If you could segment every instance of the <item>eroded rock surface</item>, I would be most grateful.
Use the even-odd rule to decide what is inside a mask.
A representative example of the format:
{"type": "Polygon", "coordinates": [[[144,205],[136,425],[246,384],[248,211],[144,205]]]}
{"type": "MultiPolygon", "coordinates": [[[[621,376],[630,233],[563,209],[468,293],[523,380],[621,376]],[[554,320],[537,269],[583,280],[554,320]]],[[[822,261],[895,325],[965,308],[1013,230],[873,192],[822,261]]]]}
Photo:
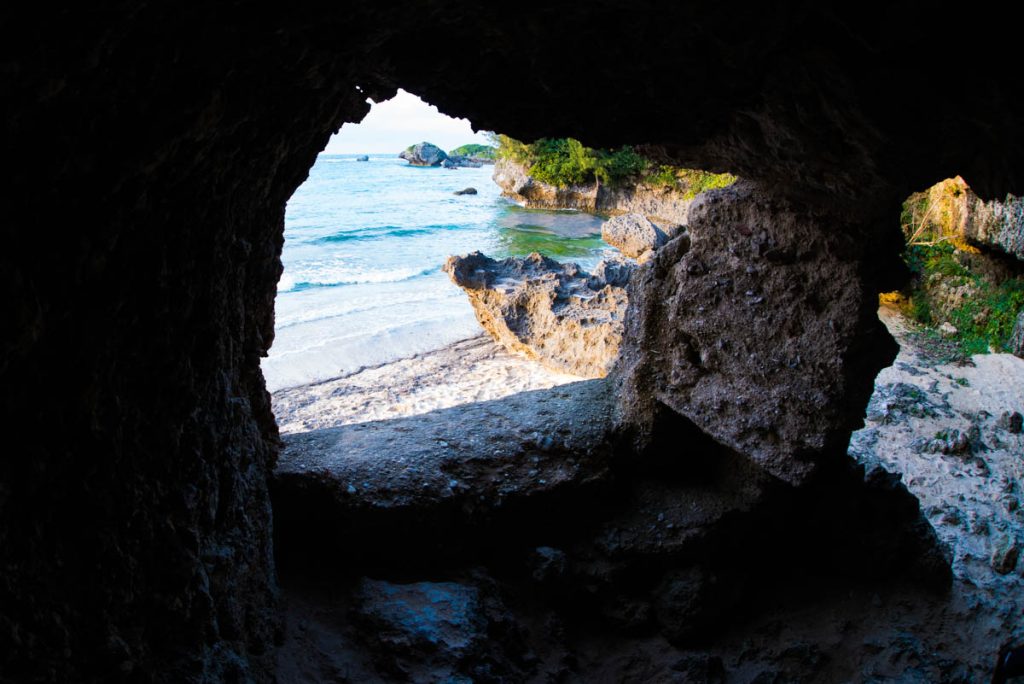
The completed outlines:
{"type": "Polygon", "coordinates": [[[972,242],[995,249],[1024,261],[1024,197],[1009,195],[1000,200],[984,200],[968,189],[964,194],[965,211],[962,226],[963,235],[972,242]]]}
{"type": "Polygon", "coordinates": [[[601,231],[602,239],[628,257],[637,258],[649,251],[655,250],[663,245],[668,241],[669,237],[664,231],[641,214],[631,213],[611,218],[602,225],[601,231]]]}
{"type": "Polygon", "coordinates": [[[630,282],[631,303],[622,360],[624,423],[643,435],[658,402],[686,416],[715,439],[748,456],[775,475],[794,484],[803,481],[821,458],[843,454],[850,430],[860,426],[874,375],[895,356],[896,346],[875,317],[877,285],[866,281],[858,260],[865,248],[861,231],[838,215],[814,213],[744,183],[701,195],[689,209],[689,239],[670,242],[630,282]]]}
{"type": "MultiPolygon", "coordinates": [[[[496,261],[479,252],[449,258],[444,267],[454,283],[466,290],[480,325],[496,340],[511,352],[522,354],[556,370],[584,377],[604,377],[618,356],[627,301],[626,291],[621,285],[611,284],[584,272],[575,264],[563,264],[535,253],[525,257],[496,261]]],[[[613,274],[614,283],[621,283],[623,270],[618,268],[613,274]]]]}
{"type": "Polygon", "coordinates": [[[596,182],[592,183],[559,187],[539,181],[531,177],[524,166],[510,160],[498,160],[492,178],[502,189],[502,195],[528,207],[554,209],[574,209],[595,213],[635,213],[668,225],[684,225],[688,207],[692,200],[683,193],[667,188],[646,186],[641,184],[623,187],[610,187],[596,182]]]}

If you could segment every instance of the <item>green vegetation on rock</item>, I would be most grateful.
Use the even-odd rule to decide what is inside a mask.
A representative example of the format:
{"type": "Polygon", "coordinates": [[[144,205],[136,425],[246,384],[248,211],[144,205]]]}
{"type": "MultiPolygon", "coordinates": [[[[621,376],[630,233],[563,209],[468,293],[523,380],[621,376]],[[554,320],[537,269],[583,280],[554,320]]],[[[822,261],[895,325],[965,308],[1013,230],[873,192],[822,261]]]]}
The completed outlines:
{"type": "Polygon", "coordinates": [[[903,205],[902,224],[907,244],[903,257],[914,277],[903,304],[904,312],[921,325],[937,328],[947,323],[957,330],[948,337],[963,354],[986,353],[990,348],[999,351],[1006,350],[1018,314],[1024,307],[1024,278],[1019,269],[1007,271],[1000,260],[990,256],[963,240],[963,222],[969,220],[960,209],[959,199],[967,189],[962,179],[950,179],[910,197],[903,205]]]}
{"type": "Polygon", "coordinates": [[[541,182],[560,187],[597,182],[606,185],[644,184],[649,186],[679,189],[689,199],[706,190],[728,186],[737,180],[735,176],[681,168],[657,163],[639,153],[628,145],[611,151],[586,147],[577,140],[570,138],[545,138],[528,144],[500,134],[497,156],[526,166],[530,176],[541,182]]]}
{"type": "Polygon", "coordinates": [[[497,149],[489,145],[479,144],[466,144],[453,149],[448,152],[449,156],[460,156],[479,159],[495,159],[497,154],[497,149]]]}

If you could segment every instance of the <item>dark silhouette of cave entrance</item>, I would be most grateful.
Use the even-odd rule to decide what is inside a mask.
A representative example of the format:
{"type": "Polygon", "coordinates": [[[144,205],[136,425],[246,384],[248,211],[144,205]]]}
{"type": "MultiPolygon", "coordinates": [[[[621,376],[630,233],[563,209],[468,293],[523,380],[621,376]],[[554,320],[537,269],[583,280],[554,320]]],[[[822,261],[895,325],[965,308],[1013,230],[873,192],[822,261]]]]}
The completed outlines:
{"type": "MultiPolygon", "coordinates": [[[[896,351],[874,318],[876,293],[898,288],[905,279],[895,216],[909,192],[960,172],[982,199],[1018,192],[1024,178],[1020,95],[1015,88],[1012,23],[992,21],[982,5],[958,16],[956,57],[935,64],[935,36],[948,35],[947,19],[908,4],[872,12],[803,3],[744,9],[682,3],[548,3],[511,17],[509,7],[461,2],[302,6],[271,12],[246,1],[229,7],[151,1],[131,8],[4,7],[2,10],[4,325],[0,334],[1,414],[9,435],[28,437],[0,461],[0,679],[9,681],[273,681],[279,649],[294,633],[282,617],[270,483],[281,448],[259,362],[272,343],[285,205],[334,130],[402,87],[486,129],[525,140],[570,135],[595,146],[647,145],[650,154],[746,180],[700,214],[704,238],[670,257],[640,290],[612,477],[537,500],[520,518],[548,538],[523,541],[465,515],[472,502],[449,496],[428,519],[430,530],[456,529],[456,560],[404,574],[396,559],[323,536],[321,566],[340,568],[353,584],[337,615],[350,615],[345,600],[380,642],[306,660],[314,678],[378,673],[378,678],[411,677],[393,613],[366,610],[395,584],[396,606],[439,597],[478,631],[457,631],[454,660],[415,660],[432,670],[486,681],[552,671],[555,677],[647,680],[660,672],[709,679],[732,667],[727,628],[716,618],[735,614],[789,616],[807,600],[875,578],[896,592],[898,575],[905,571],[918,585],[949,583],[899,483],[879,472],[858,473],[841,454],[859,424],[873,379],[896,351]],[[542,620],[551,630],[530,631],[524,604],[502,595],[535,575],[567,619],[542,620]],[[706,495],[705,513],[737,505],[765,515],[718,518],[713,534],[681,504],[706,495]],[[747,313],[746,291],[771,289],[761,316],[747,313]],[[709,302],[703,313],[662,294],[684,290],[709,302]],[[743,589],[793,580],[803,590],[756,593],[743,589]],[[521,569],[483,573],[474,585],[466,567],[521,569]],[[581,515],[590,501],[610,518],[581,515]],[[592,627],[611,630],[593,641],[582,636],[592,627]],[[817,540],[851,541],[825,550],[817,540]]],[[[826,651],[782,629],[791,649],[763,649],[758,673],[851,678],[865,657],[842,647],[826,651]]],[[[962,650],[934,660],[930,644],[883,638],[878,676],[900,676],[901,659],[884,666],[889,642],[922,654],[923,680],[978,679],[987,645],[950,638],[962,650]]],[[[399,497],[340,522],[368,537],[408,503],[399,497]]],[[[876,592],[883,609],[875,610],[895,630],[906,616],[884,591],[854,594],[854,603],[869,607],[876,592]]],[[[901,600],[912,607],[929,604],[918,593],[901,600]]]]}

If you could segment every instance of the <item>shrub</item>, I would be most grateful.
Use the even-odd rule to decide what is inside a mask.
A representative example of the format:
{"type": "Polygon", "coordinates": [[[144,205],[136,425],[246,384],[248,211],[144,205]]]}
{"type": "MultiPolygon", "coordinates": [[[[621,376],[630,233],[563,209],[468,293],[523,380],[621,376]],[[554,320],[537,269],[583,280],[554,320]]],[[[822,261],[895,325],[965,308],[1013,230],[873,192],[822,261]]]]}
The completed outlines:
{"type": "Polygon", "coordinates": [[[642,183],[655,187],[667,187],[684,191],[688,199],[706,190],[727,186],[736,180],[735,176],[681,168],[656,163],[628,145],[611,151],[586,147],[577,140],[570,138],[544,138],[529,145],[504,135],[499,135],[497,156],[526,166],[530,176],[539,181],[560,187],[596,182],[613,186],[634,183],[642,183]]]}
{"type": "Polygon", "coordinates": [[[465,144],[454,149],[448,152],[449,156],[460,156],[484,159],[494,159],[498,150],[493,146],[481,144],[465,144]]]}

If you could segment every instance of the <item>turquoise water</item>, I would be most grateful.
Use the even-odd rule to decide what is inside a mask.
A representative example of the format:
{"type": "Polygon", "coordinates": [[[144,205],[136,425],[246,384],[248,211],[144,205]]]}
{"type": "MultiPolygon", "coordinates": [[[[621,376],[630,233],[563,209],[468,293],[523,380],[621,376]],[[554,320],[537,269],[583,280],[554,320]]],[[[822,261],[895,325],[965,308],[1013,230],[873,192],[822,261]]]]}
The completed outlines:
{"type": "Polygon", "coordinates": [[[283,255],[284,272],[277,288],[275,342],[263,366],[270,391],[336,377],[369,366],[436,349],[481,332],[465,295],[440,269],[447,256],[479,250],[493,257],[524,255],[534,251],[590,269],[611,250],[600,238],[600,218],[588,214],[524,209],[503,198],[491,178],[493,166],[471,169],[418,168],[392,156],[371,156],[370,162],[355,162],[355,155],[321,155],[287,206],[283,255]],[[479,195],[454,196],[454,191],[473,186],[479,195]]]}

